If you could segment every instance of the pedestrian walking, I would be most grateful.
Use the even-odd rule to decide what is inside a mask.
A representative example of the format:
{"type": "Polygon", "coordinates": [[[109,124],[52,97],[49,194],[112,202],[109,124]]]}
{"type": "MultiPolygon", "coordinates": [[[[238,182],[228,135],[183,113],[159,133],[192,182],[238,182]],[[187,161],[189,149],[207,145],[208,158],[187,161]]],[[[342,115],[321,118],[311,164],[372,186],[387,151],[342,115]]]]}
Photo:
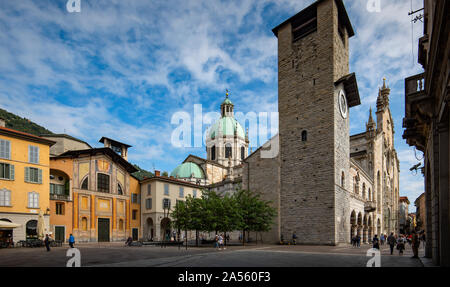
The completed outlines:
{"type": "Polygon", "coordinates": [[[359,234],[356,236],[356,244],[357,248],[361,248],[360,247],[361,238],[359,234]]]}
{"type": "Polygon", "coordinates": [[[405,248],[406,239],[405,239],[402,234],[397,241],[397,248],[399,251],[399,255],[403,255],[403,252],[405,248]]]}
{"type": "Polygon", "coordinates": [[[385,245],[384,244],[385,239],[385,235],[383,234],[381,234],[380,239],[381,246],[385,245]]]}
{"type": "Polygon", "coordinates": [[[50,250],[50,239],[48,234],[46,234],[46,236],[44,240],[45,247],[46,247],[48,253],[50,250]]]}
{"type": "Polygon", "coordinates": [[[217,234],[215,237],[214,248],[217,250],[219,250],[219,237],[217,234]]]}
{"type": "Polygon", "coordinates": [[[393,255],[394,248],[396,243],[396,240],[393,233],[391,233],[389,237],[388,236],[387,241],[390,247],[390,254],[393,255]]]}
{"type": "Polygon", "coordinates": [[[69,238],[69,242],[70,248],[74,248],[75,239],[74,238],[73,234],[70,234],[69,238]]]}
{"type": "Polygon", "coordinates": [[[293,241],[293,245],[296,245],[297,236],[295,231],[292,236],[293,241]]]}
{"type": "Polygon", "coordinates": [[[420,244],[420,240],[418,234],[414,231],[412,231],[412,242],[411,244],[414,256],[413,254],[412,258],[419,258],[418,255],[418,251],[420,244]]]}
{"type": "Polygon", "coordinates": [[[374,249],[378,249],[378,250],[380,249],[379,240],[377,235],[376,234],[372,240],[373,246],[374,249]]]}
{"type": "Polygon", "coordinates": [[[219,250],[223,250],[225,249],[224,245],[224,241],[223,234],[220,234],[218,238],[219,248],[219,250]]]}

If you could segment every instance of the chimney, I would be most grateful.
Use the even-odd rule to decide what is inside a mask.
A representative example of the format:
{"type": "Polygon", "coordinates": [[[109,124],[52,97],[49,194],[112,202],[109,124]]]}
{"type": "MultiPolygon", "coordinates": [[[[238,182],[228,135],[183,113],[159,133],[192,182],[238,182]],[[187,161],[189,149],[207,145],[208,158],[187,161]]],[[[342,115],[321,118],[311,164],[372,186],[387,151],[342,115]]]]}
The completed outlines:
{"type": "Polygon", "coordinates": [[[159,170],[155,170],[155,176],[158,177],[160,176],[160,171],[159,170]]]}
{"type": "Polygon", "coordinates": [[[2,118],[0,118],[0,127],[6,127],[6,121],[2,118]]]}

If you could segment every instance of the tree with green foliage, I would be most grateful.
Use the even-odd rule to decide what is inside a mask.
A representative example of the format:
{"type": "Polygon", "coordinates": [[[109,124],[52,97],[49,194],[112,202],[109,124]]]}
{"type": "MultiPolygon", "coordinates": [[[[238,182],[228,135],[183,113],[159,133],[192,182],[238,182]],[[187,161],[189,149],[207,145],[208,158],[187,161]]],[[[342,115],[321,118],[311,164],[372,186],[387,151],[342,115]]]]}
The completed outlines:
{"type": "Polygon", "coordinates": [[[270,231],[273,220],[276,214],[276,210],[270,206],[271,202],[262,200],[259,194],[253,193],[248,190],[240,190],[234,194],[237,206],[237,211],[241,219],[238,225],[240,230],[242,230],[243,239],[243,245],[245,245],[245,236],[246,232],[254,231],[261,232],[270,231]]]}
{"type": "Polygon", "coordinates": [[[219,196],[216,192],[205,190],[200,198],[187,197],[185,202],[178,202],[171,214],[173,221],[173,227],[183,231],[192,230],[196,230],[196,243],[198,247],[198,235],[199,231],[212,232],[224,232],[226,237],[227,232],[238,230],[242,230],[243,234],[243,244],[245,244],[245,233],[250,231],[263,232],[269,231],[275,215],[275,209],[270,206],[270,202],[262,200],[259,195],[245,190],[241,190],[232,195],[219,196]]]}

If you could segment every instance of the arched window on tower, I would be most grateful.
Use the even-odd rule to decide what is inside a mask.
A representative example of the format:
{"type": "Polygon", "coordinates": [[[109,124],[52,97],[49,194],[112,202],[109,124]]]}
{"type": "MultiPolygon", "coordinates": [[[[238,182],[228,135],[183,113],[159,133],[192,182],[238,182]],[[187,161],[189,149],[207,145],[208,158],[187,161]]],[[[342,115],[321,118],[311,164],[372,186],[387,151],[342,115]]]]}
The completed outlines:
{"type": "Polygon", "coordinates": [[[302,133],[302,142],[306,142],[307,140],[307,132],[305,129],[302,133]]]}
{"type": "Polygon", "coordinates": [[[226,144],[225,149],[225,158],[227,158],[227,159],[232,157],[232,148],[231,144],[226,144]]]}
{"type": "Polygon", "coordinates": [[[241,148],[241,160],[244,160],[245,158],[245,148],[243,145],[241,148]]]}
{"type": "Polygon", "coordinates": [[[211,151],[211,160],[214,160],[212,161],[216,160],[216,147],[214,146],[212,146],[211,151]]]}

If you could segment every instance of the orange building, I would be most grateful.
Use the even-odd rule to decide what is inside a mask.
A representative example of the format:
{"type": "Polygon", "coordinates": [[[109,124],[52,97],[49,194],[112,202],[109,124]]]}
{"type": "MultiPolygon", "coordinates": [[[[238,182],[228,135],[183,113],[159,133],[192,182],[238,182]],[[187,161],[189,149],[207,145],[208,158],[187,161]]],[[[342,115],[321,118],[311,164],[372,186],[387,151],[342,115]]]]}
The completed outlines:
{"type": "Polygon", "coordinates": [[[61,190],[54,198],[54,207],[51,218],[51,223],[55,229],[55,234],[63,231],[56,231],[57,227],[65,227],[65,239],[71,232],[75,237],[76,242],[93,242],[124,241],[130,236],[139,238],[140,212],[138,205],[140,201],[140,195],[139,181],[132,176],[137,169],[127,161],[127,150],[130,146],[107,138],[103,138],[99,141],[105,144],[103,148],[94,148],[70,150],[52,158],[51,165],[55,183],[60,185],[59,189],[65,188],[65,194],[61,190]]]}

